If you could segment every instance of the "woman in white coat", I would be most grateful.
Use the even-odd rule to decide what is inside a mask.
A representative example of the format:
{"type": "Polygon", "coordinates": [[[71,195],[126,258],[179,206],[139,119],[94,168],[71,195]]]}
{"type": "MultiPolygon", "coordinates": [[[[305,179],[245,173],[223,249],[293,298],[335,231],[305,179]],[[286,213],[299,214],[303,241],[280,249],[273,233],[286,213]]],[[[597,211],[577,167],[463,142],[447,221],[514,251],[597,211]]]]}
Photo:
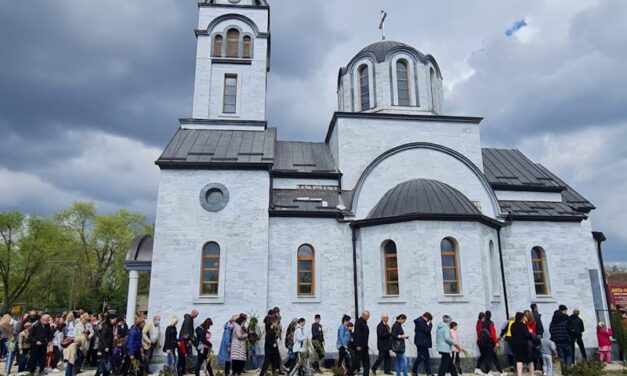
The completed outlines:
{"type": "Polygon", "coordinates": [[[305,342],[307,338],[304,330],[305,322],[305,318],[300,318],[297,323],[297,325],[294,334],[294,344],[292,349],[293,353],[297,355],[298,359],[296,363],[292,367],[289,371],[288,375],[293,376],[297,371],[299,375],[303,375],[304,365],[305,367],[304,360],[302,354],[305,350],[306,345],[305,342]]]}

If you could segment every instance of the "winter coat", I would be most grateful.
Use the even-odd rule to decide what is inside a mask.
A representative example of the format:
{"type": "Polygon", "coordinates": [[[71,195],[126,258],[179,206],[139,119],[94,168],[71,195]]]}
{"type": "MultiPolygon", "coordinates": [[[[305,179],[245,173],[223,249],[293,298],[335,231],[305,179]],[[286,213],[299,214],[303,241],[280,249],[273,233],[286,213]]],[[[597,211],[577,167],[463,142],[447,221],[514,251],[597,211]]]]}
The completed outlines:
{"type": "Polygon", "coordinates": [[[231,348],[231,360],[236,360],[247,361],[247,350],[246,341],[247,335],[241,325],[234,323],[233,328],[231,348]]]}
{"type": "Polygon", "coordinates": [[[194,327],[193,319],[190,314],[186,314],[185,313],[184,318],[179,334],[179,338],[183,338],[185,334],[188,334],[190,339],[192,339],[192,342],[195,342],[194,327]]]}
{"type": "Polygon", "coordinates": [[[230,353],[232,334],[232,325],[230,321],[227,321],[224,326],[223,336],[222,337],[218,354],[218,360],[223,364],[230,361],[230,353]]]}
{"type": "Polygon", "coordinates": [[[1,338],[4,340],[9,340],[11,336],[13,333],[14,329],[10,322],[5,322],[0,328],[1,334],[1,338]]]}
{"type": "Polygon", "coordinates": [[[109,349],[109,351],[112,351],[113,347],[113,328],[109,323],[104,323],[100,332],[100,337],[99,346],[100,350],[104,351],[105,349],[109,349]]]}
{"type": "Polygon", "coordinates": [[[585,330],[584,324],[581,318],[577,315],[571,315],[570,317],[572,334],[576,337],[581,337],[582,334],[585,330]]]}
{"type": "Polygon", "coordinates": [[[120,370],[122,365],[123,357],[123,348],[119,347],[116,346],[113,350],[112,355],[110,359],[110,363],[113,370],[120,370]]]}
{"type": "Polygon", "coordinates": [[[138,352],[142,349],[142,331],[138,328],[132,327],[130,331],[129,337],[128,337],[126,346],[126,350],[129,355],[132,355],[138,352]]]}
{"type": "Polygon", "coordinates": [[[18,350],[20,351],[29,350],[31,346],[31,343],[29,339],[30,335],[30,333],[25,330],[18,335],[18,350]]]}
{"type": "Polygon", "coordinates": [[[312,334],[312,340],[322,343],[324,342],[324,335],[322,325],[314,322],[312,325],[312,330],[311,328],[312,334]]]}
{"type": "Polygon", "coordinates": [[[487,329],[490,334],[490,335],[492,342],[493,345],[497,345],[499,340],[496,334],[496,331],[494,323],[490,320],[485,320],[483,324],[485,329],[487,329]]]}
{"type": "Polygon", "coordinates": [[[279,331],[271,326],[275,323],[275,318],[268,316],[264,317],[265,331],[264,350],[266,354],[278,351],[277,335],[279,331]]]}
{"type": "Polygon", "coordinates": [[[611,346],[611,343],[612,329],[608,329],[604,327],[598,327],[597,331],[597,335],[598,343],[599,347],[610,346],[611,346]]]}
{"type": "Polygon", "coordinates": [[[535,312],[532,312],[536,325],[536,334],[540,337],[542,337],[544,333],[544,329],[541,318],[542,315],[538,312],[534,311],[535,312]]]}
{"type": "Polygon", "coordinates": [[[369,332],[369,328],[366,320],[361,317],[356,320],[354,328],[353,339],[353,343],[355,348],[360,347],[361,351],[368,350],[369,332]]]}
{"type": "Polygon", "coordinates": [[[402,326],[399,322],[395,322],[392,327],[392,330],[390,335],[391,337],[391,341],[394,341],[397,345],[395,351],[396,354],[404,354],[406,349],[405,338],[399,338],[400,336],[404,336],[404,331],[402,326]]]}
{"type": "Polygon", "coordinates": [[[347,347],[350,341],[351,335],[351,334],[346,325],[342,324],[341,324],[339,328],[338,328],[336,345],[338,349],[341,347],[347,347]]]}
{"type": "Polygon", "coordinates": [[[451,353],[452,346],[454,342],[451,336],[451,333],[449,325],[443,322],[439,322],[436,331],[436,348],[439,353],[451,353]]]}
{"type": "Polygon", "coordinates": [[[173,351],[176,349],[177,345],[177,331],[176,326],[172,325],[171,325],[166,328],[165,335],[165,337],[163,349],[164,352],[169,351],[167,350],[173,351]]]}
{"type": "Polygon", "coordinates": [[[37,321],[31,328],[30,335],[31,347],[38,347],[45,348],[51,340],[53,335],[51,328],[49,324],[42,324],[41,321],[37,321]],[[37,342],[42,343],[38,345],[37,342]]]}
{"type": "Polygon", "coordinates": [[[81,351],[81,348],[84,348],[87,342],[86,338],[84,334],[81,334],[74,337],[74,341],[68,347],[63,350],[63,355],[64,359],[70,364],[74,365],[76,361],[79,351],[81,351]]]}
{"type": "Polygon", "coordinates": [[[563,313],[558,310],[557,309],[554,313],[549,329],[552,341],[556,343],[556,345],[570,345],[571,341],[571,325],[569,316],[563,313]]]}
{"type": "Polygon", "coordinates": [[[142,330],[142,346],[144,350],[149,350],[153,345],[152,340],[156,335],[156,340],[155,346],[159,347],[158,346],[159,339],[160,335],[160,330],[159,326],[155,326],[153,321],[147,321],[142,330]]]}
{"type": "Polygon", "coordinates": [[[304,327],[300,325],[297,325],[295,329],[294,336],[294,344],[292,350],[295,353],[299,353],[304,351],[305,345],[306,336],[304,331],[304,327]]]}
{"type": "Polygon", "coordinates": [[[554,342],[547,338],[542,338],[541,341],[540,349],[542,354],[545,355],[552,355],[556,354],[556,346],[554,342]]]}
{"type": "Polygon", "coordinates": [[[391,350],[391,345],[392,335],[390,326],[382,321],[377,325],[377,347],[378,351],[383,352],[391,350]]]}
{"type": "Polygon", "coordinates": [[[212,345],[212,344],[209,339],[210,337],[210,332],[209,332],[202,326],[198,326],[196,329],[196,336],[198,339],[198,349],[201,351],[205,349],[211,349],[212,345]]]}
{"type": "Polygon", "coordinates": [[[414,339],[414,343],[417,347],[421,347],[432,348],[432,340],[431,333],[433,325],[427,321],[421,316],[414,320],[415,328],[414,330],[415,334],[414,339]]]}

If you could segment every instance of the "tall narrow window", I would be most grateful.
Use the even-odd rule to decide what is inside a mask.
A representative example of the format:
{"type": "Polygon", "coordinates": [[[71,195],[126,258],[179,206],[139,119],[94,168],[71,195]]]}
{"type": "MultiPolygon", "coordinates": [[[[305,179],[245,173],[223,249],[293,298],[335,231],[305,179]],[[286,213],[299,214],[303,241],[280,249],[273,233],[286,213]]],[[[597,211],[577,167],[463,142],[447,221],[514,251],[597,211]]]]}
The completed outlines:
{"type": "Polygon", "coordinates": [[[432,67],[431,69],[430,67],[430,83],[432,102],[432,109],[435,110],[437,106],[437,97],[436,77],[435,72],[432,67]]]}
{"type": "Polygon", "coordinates": [[[201,284],[201,295],[212,296],[218,295],[220,261],[220,248],[218,244],[214,242],[208,242],[203,246],[202,255],[201,284]]]}
{"type": "Polygon", "coordinates": [[[297,289],[298,295],[314,295],[315,289],[315,250],[309,245],[305,244],[300,246],[298,249],[297,258],[297,289]]]}
{"type": "Polygon", "coordinates": [[[251,58],[251,37],[249,36],[244,36],[243,39],[243,58],[251,58]]]}
{"type": "Polygon", "coordinates": [[[220,35],[216,35],[214,39],[214,42],[212,56],[215,57],[221,57],[222,55],[223,37],[220,35]]]}
{"type": "Polygon", "coordinates": [[[399,295],[399,284],[398,273],[397,254],[397,250],[395,242],[391,240],[388,240],[383,243],[383,253],[384,273],[385,291],[385,295],[399,295]]]}
{"type": "Polygon", "coordinates": [[[239,31],[235,29],[230,29],[227,33],[227,41],[226,56],[229,57],[235,57],[235,58],[239,57],[239,31]]]}
{"type": "Polygon", "coordinates": [[[491,278],[492,292],[493,296],[499,295],[499,286],[500,268],[500,264],[494,250],[494,244],[491,239],[489,242],[489,251],[490,271],[491,278]]]}
{"type": "Polygon", "coordinates": [[[451,238],[446,238],[441,241],[441,257],[443,278],[444,294],[460,294],[461,290],[460,286],[459,269],[457,244],[455,240],[451,238]]]}
{"type": "Polygon", "coordinates": [[[534,282],[536,295],[548,295],[549,291],[547,277],[545,254],[544,250],[540,247],[533,247],[531,251],[531,255],[533,272],[534,282]]]}
{"type": "Polygon", "coordinates": [[[410,106],[409,88],[408,69],[406,60],[398,60],[396,64],[397,84],[398,105],[403,106],[410,106]]]}
{"type": "Polygon", "coordinates": [[[223,107],[223,113],[230,114],[236,113],[237,89],[237,75],[233,74],[226,74],[224,84],[223,107]]]}
{"type": "Polygon", "coordinates": [[[359,70],[360,82],[360,89],[361,111],[364,111],[370,109],[370,102],[369,79],[369,74],[367,65],[362,65],[359,70]]]}

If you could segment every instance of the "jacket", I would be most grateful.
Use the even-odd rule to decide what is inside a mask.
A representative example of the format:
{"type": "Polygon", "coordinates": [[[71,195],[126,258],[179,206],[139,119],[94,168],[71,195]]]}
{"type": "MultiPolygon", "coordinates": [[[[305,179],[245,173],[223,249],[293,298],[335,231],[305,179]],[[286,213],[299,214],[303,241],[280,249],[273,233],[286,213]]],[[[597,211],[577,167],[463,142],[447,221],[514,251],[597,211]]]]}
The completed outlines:
{"type": "Polygon", "coordinates": [[[323,330],[321,324],[316,323],[314,322],[311,329],[312,333],[312,340],[322,343],[324,342],[324,335],[323,330]]]}
{"type": "Polygon", "coordinates": [[[18,350],[21,351],[27,351],[30,349],[31,345],[29,338],[30,337],[30,333],[24,330],[18,335],[18,350]]]}
{"type": "Polygon", "coordinates": [[[195,341],[194,326],[193,319],[190,314],[186,314],[185,313],[184,318],[179,335],[180,338],[183,338],[185,334],[188,334],[193,343],[195,341]]]}
{"type": "Polygon", "coordinates": [[[241,325],[234,323],[233,326],[232,338],[231,349],[231,360],[247,361],[247,346],[246,341],[247,335],[241,325]]]}
{"type": "Polygon", "coordinates": [[[405,338],[399,338],[400,336],[404,336],[404,331],[402,326],[399,322],[395,322],[392,327],[391,335],[391,339],[393,342],[394,340],[397,345],[395,349],[395,353],[398,354],[404,354],[406,349],[405,338]]]}
{"type": "Polygon", "coordinates": [[[218,360],[223,364],[230,361],[230,350],[231,346],[232,328],[231,322],[227,321],[224,326],[223,336],[222,337],[218,354],[218,360]]]}
{"type": "Polygon", "coordinates": [[[611,342],[612,330],[604,327],[599,327],[597,330],[597,335],[598,343],[599,347],[602,347],[611,346],[611,342]]]}
{"type": "Polygon", "coordinates": [[[455,330],[451,329],[451,337],[455,344],[452,348],[452,352],[458,353],[460,352],[462,348],[460,338],[458,333],[457,330],[455,330]]]}
{"type": "Polygon", "coordinates": [[[485,320],[483,324],[485,329],[489,330],[490,336],[494,345],[498,344],[498,338],[496,334],[496,331],[494,323],[490,320],[485,320]]]}
{"type": "Polygon", "coordinates": [[[272,326],[275,322],[276,319],[270,316],[266,316],[264,319],[265,331],[264,350],[266,354],[278,351],[278,346],[277,341],[278,337],[277,335],[279,331],[278,329],[272,328],[272,326]]]}
{"type": "Polygon", "coordinates": [[[432,348],[432,340],[431,333],[433,325],[429,323],[421,316],[414,320],[415,328],[414,330],[415,334],[414,339],[414,343],[417,347],[421,347],[432,348]]]}
{"type": "Polygon", "coordinates": [[[103,351],[108,348],[110,353],[111,352],[113,348],[113,330],[112,326],[108,323],[104,323],[100,332],[100,334],[99,349],[103,351]]]}
{"type": "Polygon", "coordinates": [[[128,324],[124,323],[121,325],[117,324],[115,328],[114,329],[114,333],[116,333],[118,339],[119,338],[125,338],[128,334],[129,330],[127,325],[128,324]]]}
{"type": "Polygon", "coordinates": [[[11,336],[13,333],[13,327],[10,322],[5,322],[0,328],[1,334],[1,338],[4,340],[9,340],[11,336]]]}
{"type": "Polygon", "coordinates": [[[292,350],[295,353],[299,353],[304,351],[306,338],[303,327],[299,325],[297,325],[297,326],[294,333],[294,344],[292,350]]]}
{"type": "Polygon", "coordinates": [[[571,325],[569,316],[563,313],[558,310],[557,309],[554,313],[549,329],[552,341],[559,345],[570,345],[571,339],[571,325]]]}
{"type": "Polygon", "coordinates": [[[369,328],[366,321],[361,317],[356,320],[354,328],[353,339],[353,343],[355,348],[360,347],[361,351],[368,350],[369,332],[369,328]]]}
{"type": "Polygon", "coordinates": [[[41,321],[37,321],[36,323],[32,325],[29,338],[31,342],[32,347],[36,346],[45,348],[52,339],[52,333],[51,328],[49,324],[42,324],[41,321]],[[36,343],[38,342],[42,343],[39,345],[36,343]]]}
{"type": "Polygon", "coordinates": [[[382,352],[389,351],[391,348],[392,333],[389,324],[384,324],[382,320],[377,326],[377,347],[378,351],[382,352]]]}
{"type": "Polygon", "coordinates": [[[454,342],[451,336],[451,333],[449,325],[443,322],[439,322],[436,331],[436,348],[439,353],[451,353],[452,346],[454,342]]]}
{"type": "Polygon", "coordinates": [[[142,349],[142,333],[140,329],[135,327],[131,327],[130,333],[128,337],[126,346],[126,350],[129,355],[133,355],[138,352],[142,349]]]}
{"type": "Polygon", "coordinates": [[[556,354],[556,346],[554,342],[547,338],[542,338],[540,343],[540,349],[542,354],[545,355],[552,355],[556,354]]]}
{"type": "Polygon", "coordinates": [[[585,330],[584,324],[582,320],[579,316],[573,314],[573,315],[570,316],[572,334],[576,337],[580,337],[585,330]]]}
{"type": "Polygon", "coordinates": [[[85,344],[87,341],[84,334],[81,334],[74,337],[74,342],[69,345],[68,347],[63,350],[63,356],[66,361],[70,364],[74,365],[76,361],[79,351],[81,351],[81,348],[85,347],[85,344]]]}
{"type": "Polygon", "coordinates": [[[171,325],[166,328],[165,335],[165,337],[163,349],[164,352],[169,351],[167,350],[173,351],[176,349],[177,345],[177,331],[176,326],[172,325],[171,325]]]}
{"type": "Polygon", "coordinates": [[[210,333],[201,326],[196,327],[196,335],[198,339],[198,348],[200,351],[201,347],[204,349],[210,349],[212,348],[212,344],[208,338],[208,333],[210,338],[210,333]]]}
{"type": "Polygon", "coordinates": [[[532,312],[534,319],[536,323],[536,334],[540,337],[542,337],[544,333],[544,329],[541,318],[542,315],[538,312],[534,311],[535,312],[532,312]]]}
{"type": "Polygon", "coordinates": [[[338,328],[336,345],[338,349],[341,347],[347,347],[350,341],[351,335],[351,334],[346,325],[342,324],[341,324],[339,328],[338,328]]]}
{"type": "Polygon", "coordinates": [[[155,326],[153,321],[147,321],[142,331],[142,346],[144,350],[149,350],[153,345],[152,340],[156,335],[156,340],[155,344],[158,348],[158,344],[160,336],[160,331],[158,326],[155,326]]]}

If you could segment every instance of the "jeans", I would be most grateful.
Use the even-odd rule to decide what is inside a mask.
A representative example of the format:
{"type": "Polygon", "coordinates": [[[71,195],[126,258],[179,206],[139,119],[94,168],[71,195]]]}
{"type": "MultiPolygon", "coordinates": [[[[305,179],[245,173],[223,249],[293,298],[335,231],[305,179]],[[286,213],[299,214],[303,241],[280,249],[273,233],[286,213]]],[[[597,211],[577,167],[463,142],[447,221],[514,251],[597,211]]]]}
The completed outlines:
{"type": "Polygon", "coordinates": [[[412,370],[412,374],[417,374],[420,364],[424,362],[425,371],[427,375],[431,375],[432,373],[430,362],[429,348],[422,346],[417,346],[417,357],[413,365],[412,370]]]}
{"type": "Polygon", "coordinates": [[[169,351],[168,351],[166,355],[166,366],[168,367],[172,370],[176,370],[177,362],[175,351],[177,351],[173,349],[169,351]]]}
{"type": "Polygon", "coordinates": [[[65,372],[65,376],[73,376],[75,375],[74,370],[74,364],[67,363],[66,366],[65,372]]]}
{"type": "Polygon", "coordinates": [[[544,372],[549,376],[553,376],[553,369],[552,356],[549,354],[542,354],[543,368],[543,372],[544,372]]]}
{"type": "Polygon", "coordinates": [[[573,356],[572,347],[568,344],[556,344],[556,347],[557,353],[560,359],[564,364],[565,366],[570,367],[573,363],[573,356]]]}
{"type": "Polygon", "coordinates": [[[407,358],[404,353],[396,353],[396,359],[395,363],[396,367],[396,374],[397,376],[401,376],[401,372],[402,372],[404,376],[408,376],[408,363],[407,358]]]}
{"type": "Polygon", "coordinates": [[[448,373],[449,373],[453,376],[458,376],[458,375],[457,371],[453,365],[451,355],[450,353],[446,353],[440,352],[441,357],[441,361],[440,366],[438,372],[438,376],[445,376],[447,372],[448,373]]]}
{"type": "Polygon", "coordinates": [[[11,369],[13,365],[13,363],[15,359],[15,352],[10,352],[8,350],[5,356],[5,375],[9,375],[11,369]]]}
{"type": "Polygon", "coordinates": [[[98,375],[109,376],[110,370],[110,365],[109,361],[110,357],[110,353],[108,352],[103,351],[102,354],[101,358],[98,364],[98,369],[97,367],[96,375],[98,375]]]}
{"type": "Polygon", "coordinates": [[[251,364],[253,369],[259,369],[259,364],[257,356],[256,348],[253,344],[250,349],[251,351],[251,364]]]}
{"type": "Polygon", "coordinates": [[[376,371],[381,363],[383,363],[384,369],[384,373],[390,373],[391,367],[391,358],[389,350],[384,350],[386,351],[380,351],[376,360],[372,367],[372,370],[376,371]]]}

